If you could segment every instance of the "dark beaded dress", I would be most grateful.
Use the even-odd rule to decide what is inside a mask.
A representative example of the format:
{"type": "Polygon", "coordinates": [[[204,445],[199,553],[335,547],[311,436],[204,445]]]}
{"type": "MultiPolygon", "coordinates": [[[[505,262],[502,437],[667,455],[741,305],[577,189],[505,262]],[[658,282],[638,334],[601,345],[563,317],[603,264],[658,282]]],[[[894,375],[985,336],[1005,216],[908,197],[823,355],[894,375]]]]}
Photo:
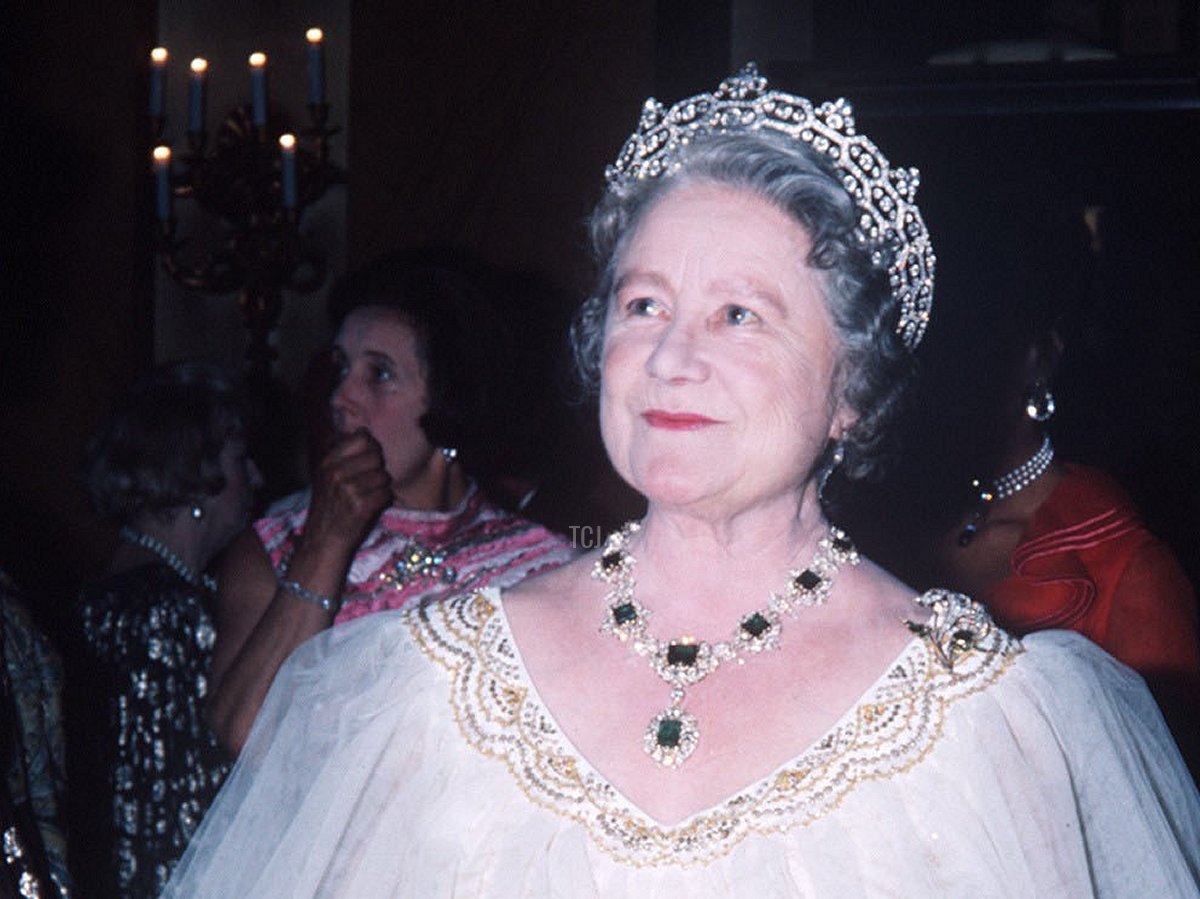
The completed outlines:
{"type": "Polygon", "coordinates": [[[84,772],[92,810],[94,886],[89,896],[157,897],[225,777],[231,761],[207,727],[203,715],[215,634],[206,591],[190,584],[165,564],[154,563],[104,578],[83,588],[78,608],[87,658],[82,669],[85,692],[93,697],[92,711],[102,726],[93,736],[94,760],[84,772]]]}

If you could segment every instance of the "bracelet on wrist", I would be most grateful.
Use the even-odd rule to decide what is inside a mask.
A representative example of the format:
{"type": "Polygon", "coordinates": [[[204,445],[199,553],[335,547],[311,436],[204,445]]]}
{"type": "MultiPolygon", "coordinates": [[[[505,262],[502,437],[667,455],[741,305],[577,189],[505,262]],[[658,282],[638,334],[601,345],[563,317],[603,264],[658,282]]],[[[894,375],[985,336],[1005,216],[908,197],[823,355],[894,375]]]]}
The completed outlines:
{"type": "Polygon", "coordinates": [[[316,593],[306,588],[294,580],[286,579],[281,573],[277,580],[278,587],[302,600],[319,606],[326,611],[336,612],[340,605],[337,598],[316,593]]]}

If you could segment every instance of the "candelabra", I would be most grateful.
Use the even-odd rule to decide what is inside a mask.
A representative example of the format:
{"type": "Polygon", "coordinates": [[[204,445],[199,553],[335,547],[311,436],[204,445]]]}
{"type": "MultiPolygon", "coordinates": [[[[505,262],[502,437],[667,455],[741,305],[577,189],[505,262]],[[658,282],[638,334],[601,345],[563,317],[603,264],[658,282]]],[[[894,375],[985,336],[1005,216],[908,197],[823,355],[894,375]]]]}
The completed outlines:
{"type": "Polygon", "coordinates": [[[252,101],[234,108],[221,122],[210,150],[205,121],[206,60],[192,60],[186,145],[176,166],[171,149],[161,141],[167,123],[163,109],[166,51],[157,47],[151,58],[150,116],[155,142],[153,161],[156,184],[157,251],[165,271],[187,289],[213,293],[238,293],[238,304],[250,336],[245,361],[252,382],[268,381],[275,352],[268,341],[282,310],[283,292],[311,293],[325,281],[326,267],[321,253],[299,232],[303,212],[343,178],[339,169],[329,161],[330,139],[339,129],[327,126],[329,107],[325,101],[320,29],[309,29],[308,125],[296,134],[279,126],[279,116],[269,115],[265,55],[257,52],[250,57],[252,101]],[[195,234],[182,235],[174,211],[176,201],[191,201],[208,222],[196,221],[195,234]],[[203,239],[199,232],[213,231],[217,234],[203,239]]]}

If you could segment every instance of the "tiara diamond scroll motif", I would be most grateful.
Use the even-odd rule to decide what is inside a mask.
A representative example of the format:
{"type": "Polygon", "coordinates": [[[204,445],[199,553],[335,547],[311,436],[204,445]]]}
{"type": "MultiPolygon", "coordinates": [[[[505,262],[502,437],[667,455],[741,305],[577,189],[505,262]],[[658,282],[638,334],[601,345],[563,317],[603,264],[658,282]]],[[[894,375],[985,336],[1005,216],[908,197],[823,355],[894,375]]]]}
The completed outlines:
{"type": "Polygon", "coordinates": [[[887,268],[891,289],[901,308],[896,330],[911,351],[920,343],[930,317],[936,259],[928,233],[914,200],[920,177],[916,168],[892,167],[872,141],[856,132],[851,104],[842,98],[815,106],[807,99],[767,88],[767,81],[752,63],[721,83],[716,92],[687,98],[666,109],[655,99],[646,100],[637,131],[626,141],[615,163],[605,170],[610,190],[644,179],[668,176],[681,166],[681,152],[693,138],[704,135],[775,130],[806,143],[829,158],[861,213],[855,235],[877,264],[887,268]]]}

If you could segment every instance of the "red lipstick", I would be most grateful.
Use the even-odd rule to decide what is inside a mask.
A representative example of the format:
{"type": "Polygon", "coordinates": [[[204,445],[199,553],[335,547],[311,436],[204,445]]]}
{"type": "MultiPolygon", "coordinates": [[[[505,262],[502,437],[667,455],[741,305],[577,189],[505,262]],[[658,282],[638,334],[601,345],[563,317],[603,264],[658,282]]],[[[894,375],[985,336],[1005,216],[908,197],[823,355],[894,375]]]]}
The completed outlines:
{"type": "Polygon", "coordinates": [[[654,409],[642,413],[643,419],[652,427],[670,430],[694,430],[720,423],[715,420],[703,415],[684,412],[670,412],[654,409]]]}

